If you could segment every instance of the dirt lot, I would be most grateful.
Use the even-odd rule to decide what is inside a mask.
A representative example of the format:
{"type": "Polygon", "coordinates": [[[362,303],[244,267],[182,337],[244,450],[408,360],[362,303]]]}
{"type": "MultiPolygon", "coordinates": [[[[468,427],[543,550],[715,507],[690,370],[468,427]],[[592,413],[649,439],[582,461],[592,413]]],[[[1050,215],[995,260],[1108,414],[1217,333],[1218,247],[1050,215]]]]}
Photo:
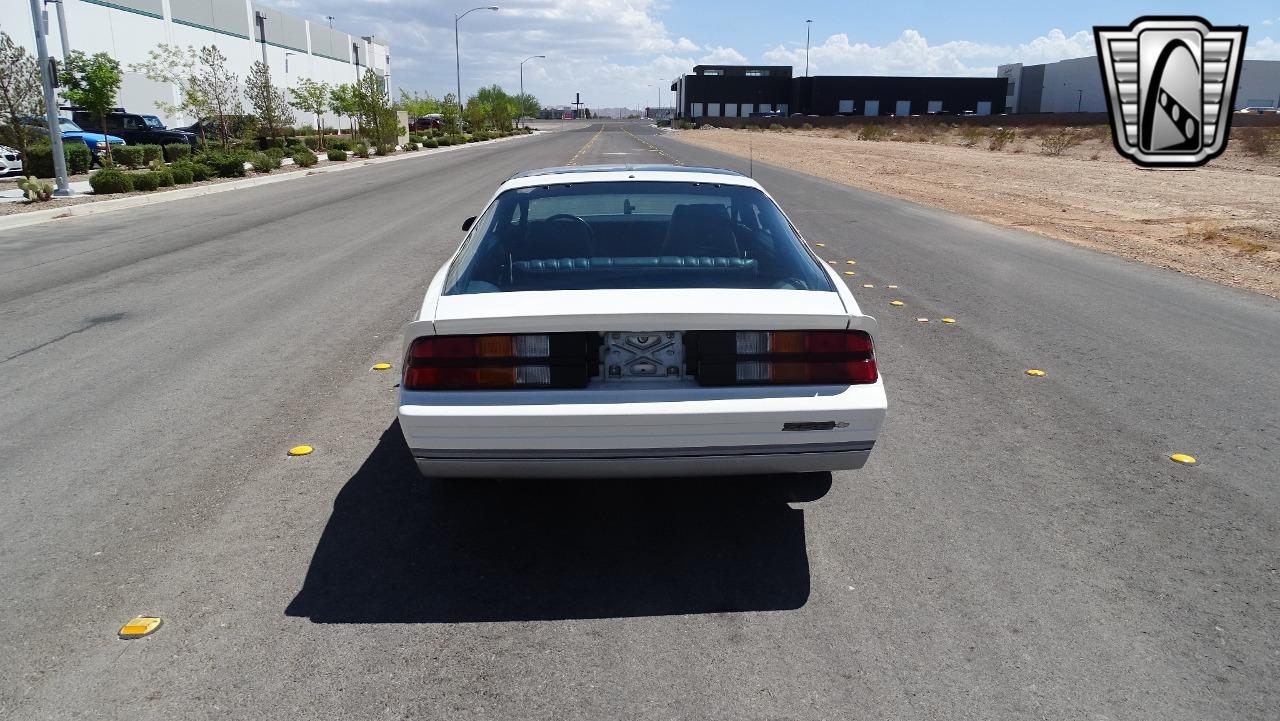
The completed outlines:
{"type": "Polygon", "coordinates": [[[990,134],[964,136],[962,129],[896,128],[888,140],[860,140],[858,127],[851,130],[753,130],[707,129],[676,131],[678,139],[723,152],[747,155],[749,133],[756,160],[975,217],[999,225],[1018,228],[1280,298],[1280,147],[1273,141],[1269,155],[1257,156],[1244,152],[1245,133],[1236,128],[1226,154],[1193,172],[1143,170],[1117,154],[1104,128],[1086,128],[1073,133],[1079,143],[1055,156],[1045,154],[1045,145],[1062,136],[1058,128],[1019,129],[1003,149],[990,150],[990,134]]]}

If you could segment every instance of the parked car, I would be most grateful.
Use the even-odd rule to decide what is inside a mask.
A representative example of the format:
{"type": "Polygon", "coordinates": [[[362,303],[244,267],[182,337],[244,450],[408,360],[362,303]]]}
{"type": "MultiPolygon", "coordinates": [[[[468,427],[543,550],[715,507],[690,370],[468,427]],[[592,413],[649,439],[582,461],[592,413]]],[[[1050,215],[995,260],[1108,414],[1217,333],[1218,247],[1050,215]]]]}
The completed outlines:
{"type": "MultiPolygon", "coordinates": [[[[192,134],[198,143],[203,138],[204,142],[211,143],[219,143],[222,138],[222,127],[217,117],[211,117],[201,119],[191,125],[176,129],[192,134]]],[[[226,115],[228,130],[228,140],[238,139],[243,135],[246,127],[256,127],[256,117],[245,115],[226,115]]]]}
{"type": "Polygon", "coordinates": [[[443,477],[600,477],[797,472],[860,468],[867,459],[886,415],[887,400],[872,348],[877,322],[862,313],[844,281],[809,249],[782,211],[757,182],[733,171],[673,166],[587,166],[522,172],[503,183],[478,218],[465,221],[462,246],[431,281],[420,311],[405,328],[398,423],[423,475],[443,477]]]}
{"type": "MultiPolygon", "coordinates": [[[[93,156],[92,165],[101,165],[100,156],[105,151],[108,143],[113,146],[127,144],[123,138],[113,135],[105,135],[84,130],[76,123],[70,119],[63,117],[59,117],[59,125],[63,142],[82,142],[87,146],[93,156]]],[[[31,129],[32,133],[38,136],[48,138],[48,130],[45,118],[41,117],[28,116],[21,119],[22,124],[31,129]]]]}
{"type": "Polygon", "coordinates": [[[0,144],[0,175],[8,175],[22,172],[23,168],[21,153],[15,149],[0,144]]]}
{"type": "Polygon", "coordinates": [[[1241,114],[1255,114],[1259,115],[1268,114],[1280,114],[1280,107],[1252,106],[1250,107],[1245,107],[1234,112],[1241,114]]]}
{"type": "MultiPolygon", "coordinates": [[[[158,128],[149,123],[144,115],[122,112],[112,112],[105,115],[106,128],[109,132],[123,138],[128,144],[153,144],[157,145],[180,144],[194,145],[198,140],[193,134],[185,131],[165,129],[162,123],[154,116],[158,128]]],[[[75,121],[85,127],[100,127],[99,119],[94,115],[85,111],[76,110],[72,116],[75,121]]]]}
{"type": "Polygon", "coordinates": [[[409,126],[410,132],[421,132],[430,129],[438,129],[442,127],[442,116],[439,114],[428,114],[415,119],[409,126]]]}

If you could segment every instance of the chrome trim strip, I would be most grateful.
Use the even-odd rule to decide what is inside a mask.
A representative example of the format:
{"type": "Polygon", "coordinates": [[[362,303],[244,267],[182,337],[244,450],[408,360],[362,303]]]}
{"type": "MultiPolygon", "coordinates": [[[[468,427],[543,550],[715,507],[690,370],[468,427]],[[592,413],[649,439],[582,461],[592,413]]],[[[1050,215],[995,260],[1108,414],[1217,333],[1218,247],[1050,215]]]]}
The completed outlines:
{"type": "Polygon", "coordinates": [[[801,455],[815,453],[866,452],[872,449],[874,441],[854,441],[850,442],[707,447],[673,448],[611,449],[532,449],[496,450],[474,449],[457,450],[449,449],[413,449],[413,456],[425,460],[526,460],[635,459],[721,457],[772,455],[801,455]]]}

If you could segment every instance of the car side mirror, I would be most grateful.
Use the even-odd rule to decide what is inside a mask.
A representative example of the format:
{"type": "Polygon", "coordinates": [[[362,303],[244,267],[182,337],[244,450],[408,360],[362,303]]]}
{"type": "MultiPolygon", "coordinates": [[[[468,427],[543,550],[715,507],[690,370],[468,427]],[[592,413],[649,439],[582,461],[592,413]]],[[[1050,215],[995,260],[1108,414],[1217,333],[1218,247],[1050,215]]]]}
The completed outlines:
{"type": "Polygon", "coordinates": [[[476,220],[476,215],[468,218],[463,222],[462,227],[462,231],[469,231],[476,220]]]}

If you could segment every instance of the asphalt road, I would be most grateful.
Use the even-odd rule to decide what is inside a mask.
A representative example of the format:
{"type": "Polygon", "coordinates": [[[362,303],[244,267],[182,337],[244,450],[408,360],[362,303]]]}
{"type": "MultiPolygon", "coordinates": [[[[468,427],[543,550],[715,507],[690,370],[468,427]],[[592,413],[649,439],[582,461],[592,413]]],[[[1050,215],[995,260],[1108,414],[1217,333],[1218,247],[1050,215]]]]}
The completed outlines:
{"type": "Polygon", "coordinates": [[[430,276],[457,244],[460,225],[512,171],[573,162],[676,162],[746,169],[743,162],[673,141],[640,124],[609,123],[369,168],[0,233],[0,718],[21,719],[608,719],[1274,719],[1280,701],[1280,303],[1247,293],[759,164],[753,171],[825,257],[853,270],[857,297],[883,325],[877,349],[890,394],[890,419],[866,469],[819,478],[435,484],[419,480],[393,422],[396,374],[369,370],[376,360],[397,361],[400,325],[415,311],[430,276]],[[118,641],[116,629],[137,612],[163,616],[164,626],[147,640],[118,641]],[[305,459],[284,456],[298,442],[318,448],[305,459]],[[1194,468],[1170,463],[1173,451],[1198,456],[1194,468]]]}

